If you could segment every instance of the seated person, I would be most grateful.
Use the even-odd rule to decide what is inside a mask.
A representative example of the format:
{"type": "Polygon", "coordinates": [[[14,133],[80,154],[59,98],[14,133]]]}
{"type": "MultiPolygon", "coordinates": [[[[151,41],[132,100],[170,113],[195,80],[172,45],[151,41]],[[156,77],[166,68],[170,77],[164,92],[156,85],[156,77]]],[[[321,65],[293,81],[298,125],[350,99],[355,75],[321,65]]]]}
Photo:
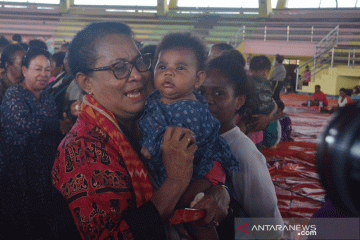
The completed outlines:
{"type": "Polygon", "coordinates": [[[337,106],[330,109],[329,112],[332,113],[339,109],[344,107],[350,104],[353,104],[354,102],[351,98],[351,97],[346,94],[346,90],[345,88],[341,88],[340,90],[340,94],[338,100],[338,104],[337,106]]]}
{"type": "Polygon", "coordinates": [[[340,91],[339,99],[338,100],[338,104],[337,108],[345,107],[346,106],[353,103],[353,101],[350,96],[347,95],[346,92],[345,88],[341,88],[340,91]]]}
{"type": "Polygon", "coordinates": [[[291,125],[291,120],[289,116],[285,113],[283,111],[285,107],[284,103],[281,101],[282,102],[277,102],[278,109],[277,113],[278,115],[281,128],[281,141],[293,141],[293,139],[291,137],[292,126],[291,125]]]}
{"type": "Polygon", "coordinates": [[[281,128],[280,121],[278,120],[273,120],[269,125],[264,131],[263,134],[264,135],[263,140],[263,145],[268,148],[274,147],[275,146],[280,142],[282,133],[281,132],[281,128]]]}
{"type": "Polygon", "coordinates": [[[309,100],[310,102],[303,103],[302,105],[305,106],[319,106],[320,104],[321,101],[323,105],[322,107],[327,107],[328,105],[328,101],[325,94],[321,91],[319,90],[321,89],[320,85],[316,85],[315,88],[315,92],[313,96],[313,100],[309,100]]]}
{"type": "Polygon", "coordinates": [[[360,88],[359,86],[355,86],[352,91],[351,99],[354,100],[359,101],[360,97],[360,88]]]}

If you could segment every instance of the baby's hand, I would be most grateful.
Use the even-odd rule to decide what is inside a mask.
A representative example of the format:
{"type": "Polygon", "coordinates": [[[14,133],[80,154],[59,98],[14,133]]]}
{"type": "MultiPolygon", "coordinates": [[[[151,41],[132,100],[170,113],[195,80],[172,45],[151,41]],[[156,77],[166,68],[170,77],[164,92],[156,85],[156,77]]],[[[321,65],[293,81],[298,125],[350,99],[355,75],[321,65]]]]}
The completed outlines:
{"type": "Polygon", "coordinates": [[[141,150],[141,154],[146,158],[148,159],[152,159],[152,157],[148,150],[143,146],[141,150]]]}

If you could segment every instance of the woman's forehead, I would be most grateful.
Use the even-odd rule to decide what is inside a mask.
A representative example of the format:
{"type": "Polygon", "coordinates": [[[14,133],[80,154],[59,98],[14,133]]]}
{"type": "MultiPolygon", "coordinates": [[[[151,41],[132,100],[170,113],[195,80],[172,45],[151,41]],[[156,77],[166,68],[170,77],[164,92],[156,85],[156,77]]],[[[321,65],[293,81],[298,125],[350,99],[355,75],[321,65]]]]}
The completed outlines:
{"type": "Polygon", "coordinates": [[[97,55],[97,61],[105,60],[110,61],[113,59],[120,59],[131,60],[136,57],[140,53],[136,46],[133,40],[129,36],[122,34],[110,34],[112,35],[107,35],[103,37],[98,40],[96,45],[97,55]]]}

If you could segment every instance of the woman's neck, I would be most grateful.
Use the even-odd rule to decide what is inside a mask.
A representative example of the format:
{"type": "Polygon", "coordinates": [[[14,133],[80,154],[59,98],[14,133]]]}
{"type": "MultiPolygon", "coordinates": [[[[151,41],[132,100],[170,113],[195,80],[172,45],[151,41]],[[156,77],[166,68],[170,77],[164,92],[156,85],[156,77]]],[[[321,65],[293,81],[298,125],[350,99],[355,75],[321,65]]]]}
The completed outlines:
{"type": "Polygon", "coordinates": [[[42,90],[36,90],[32,89],[26,85],[27,84],[23,82],[19,84],[31,92],[36,98],[36,99],[40,101],[42,92],[42,90]]]}
{"type": "Polygon", "coordinates": [[[133,132],[136,126],[136,123],[138,118],[132,119],[125,119],[118,116],[115,116],[116,119],[118,123],[125,127],[129,132],[133,132]]]}
{"type": "Polygon", "coordinates": [[[225,123],[221,123],[220,129],[219,131],[219,135],[220,135],[227,132],[232,129],[236,126],[234,122],[234,119],[230,119],[232,120],[225,123]]]}
{"type": "Polygon", "coordinates": [[[6,74],[8,79],[9,79],[12,84],[16,84],[19,83],[19,79],[18,79],[11,74],[12,73],[7,72],[6,74]]]}

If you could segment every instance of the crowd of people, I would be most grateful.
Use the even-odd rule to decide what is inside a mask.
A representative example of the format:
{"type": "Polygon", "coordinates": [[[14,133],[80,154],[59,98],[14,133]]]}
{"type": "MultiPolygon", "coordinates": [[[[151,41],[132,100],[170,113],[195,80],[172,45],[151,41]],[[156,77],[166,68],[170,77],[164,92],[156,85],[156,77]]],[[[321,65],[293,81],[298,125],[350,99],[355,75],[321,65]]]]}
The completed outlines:
{"type": "MultiPolygon", "coordinates": [[[[64,43],[56,54],[50,55],[45,43],[35,39],[24,45],[20,35],[15,34],[11,42],[1,36],[0,123],[0,215],[1,232],[15,239],[151,239],[233,239],[235,217],[258,217],[273,218],[273,225],[283,225],[274,188],[262,150],[263,146],[272,147],[281,141],[291,141],[291,121],[280,98],[286,74],[282,55],[276,55],[270,78],[271,62],[267,56],[248,56],[246,61],[241,53],[226,43],[213,45],[208,54],[202,41],[189,33],[172,33],[165,36],[158,45],[139,49],[133,38],[131,27],[119,22],[98,22],[90,24],[76,34],[71,43],[64,43]],[[187,215],[176,222],[169,222],[182,209],[187,215]],[[14,227],[23,231],[12,232],[14,227]],[[183,210],[191,207],[196,210],[183,210]]],[[[325,94],[316,86],[313,100],[309,100],[306,104],[328,106],[325,94]]],[[[350,104],[352,100],[344,95],[346,89],[341,89],[338,108],[350,104]]],[[[281,239],[281,231],[266,238],[281,239]]]]}

